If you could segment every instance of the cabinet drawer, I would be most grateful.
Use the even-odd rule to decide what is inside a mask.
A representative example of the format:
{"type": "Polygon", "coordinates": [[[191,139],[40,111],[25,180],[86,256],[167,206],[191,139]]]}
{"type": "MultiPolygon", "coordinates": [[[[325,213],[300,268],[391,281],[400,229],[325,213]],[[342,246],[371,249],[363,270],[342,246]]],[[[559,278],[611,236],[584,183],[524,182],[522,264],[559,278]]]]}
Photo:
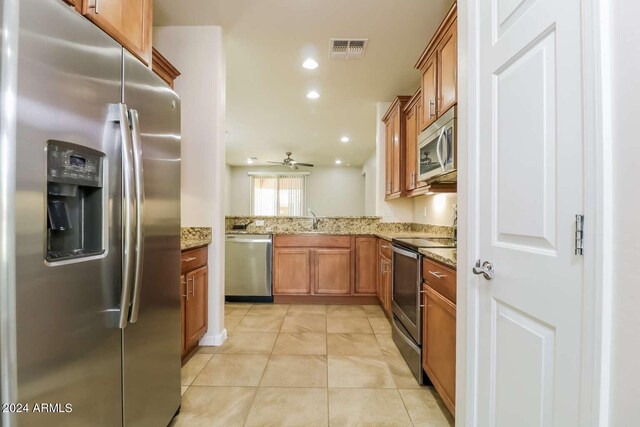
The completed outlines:
{"type": "Polygon", "coordinates": [[[393,258],[392,257],[392,254],[391,243],[388,241],[384,239],[380,238],[378,241],[379,247],[379,251],[381,255],[389,259],[393,258]]]}
{"type": "Polygon", "coordinates": [[[208,250],[206,246],[201,248],[195,249],[182,252],[181,257],[181,273],[184,274],[206,265],[208,258],[208,250]]]}
{"type": "Polygon", "coordinates": [[[319,235],[276,235],[274,238],[274,247],[316,247],[325,248],[329,247],[344,248],[351,248],[351,236],[319,235]]]}
{"type": "Polygon", "coordinates": [[[445,267],[426,258],[423,258],[423,281],[442,295],[454,303],[456,302],[456,272],[449,268],[445,267]]]}

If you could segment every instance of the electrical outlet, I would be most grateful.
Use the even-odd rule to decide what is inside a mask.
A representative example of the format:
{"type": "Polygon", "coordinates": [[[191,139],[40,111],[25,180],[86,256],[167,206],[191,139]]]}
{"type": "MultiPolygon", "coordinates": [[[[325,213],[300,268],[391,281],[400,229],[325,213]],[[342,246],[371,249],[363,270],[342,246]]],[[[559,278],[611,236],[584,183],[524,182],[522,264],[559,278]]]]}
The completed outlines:
{"type": "Polygon", "coordinates": [[[263,220],[256,220],[255,223],[256,226],[263,226],[265,225],[265,221],[263,220]]]}

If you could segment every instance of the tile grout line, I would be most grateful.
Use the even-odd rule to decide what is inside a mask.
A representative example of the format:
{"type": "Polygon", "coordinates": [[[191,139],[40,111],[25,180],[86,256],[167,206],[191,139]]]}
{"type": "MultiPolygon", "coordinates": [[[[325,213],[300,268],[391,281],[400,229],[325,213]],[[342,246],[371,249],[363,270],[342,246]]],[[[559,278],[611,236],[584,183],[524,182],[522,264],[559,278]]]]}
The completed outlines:
{"type": "Polygon", "coordinates": [[[325,342],[326,364],[326,375],[327,379],[326,386],[326,394],[327,426],[331,426],[331,420],[330,415],[331,413],[330,408],[329,385],[329,363],[328,340],[328,316],[327,307],[325,307],[325,342]]]}
{"type": "MultiPolygon", "coordinates": [[[[264,377],[269,361],[270,361],[273,349],[272,350],[268,356],[267,361],[262,372],[260,379],[257,384],[255,392],[252,398],[251,402],[248,407],[247,415],[243,424],[243,427],[245,427],[246,426],[254,404],[256,400],[256,398],[260,388],[260,385],[264,377]]],[[[280,329],[282,325],[281,323],[280,327],[280,329]]],[[[279,337],[279,333],[278,331],[278,335],[279,337]]],[[[276,340],[277,342],[277,338],[276,336],[276,340]]],[[[274,345],[275,347],[275,343],[274,341],[274,345]]]]}

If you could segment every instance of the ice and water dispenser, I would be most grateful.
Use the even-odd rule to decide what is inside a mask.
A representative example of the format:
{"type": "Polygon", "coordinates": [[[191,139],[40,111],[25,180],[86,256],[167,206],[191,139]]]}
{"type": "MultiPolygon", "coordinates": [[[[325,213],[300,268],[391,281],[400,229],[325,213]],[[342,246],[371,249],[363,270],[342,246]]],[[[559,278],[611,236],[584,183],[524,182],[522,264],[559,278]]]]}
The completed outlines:
{"type": "Polygon", "coordinates": [[[47,148],[47,245],[46,259],[50,262],[54,262],[102,254],[104,250],[104,225],[105,205],[104,182],[104,154],[89,148],[61,141],[48,141],[47,148]]]}

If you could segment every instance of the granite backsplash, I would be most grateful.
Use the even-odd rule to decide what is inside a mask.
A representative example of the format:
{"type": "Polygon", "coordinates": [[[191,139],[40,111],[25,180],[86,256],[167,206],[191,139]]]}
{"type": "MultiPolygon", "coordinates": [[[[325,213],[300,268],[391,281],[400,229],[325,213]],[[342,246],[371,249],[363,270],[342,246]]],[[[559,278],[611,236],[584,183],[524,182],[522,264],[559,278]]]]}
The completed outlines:
{"type": "Polygon", "coordinates": [[[284,217],[262,216],[226,216],[225,229],[229,232],[234,232],[284,234],[309,233],[344,234],[372,234],[395,235],[409,233],[420,233],[438,235],[444,237],[454,237],[454,227],[452,227],[413,223],[382,222],[380,217],[361,216],[357,217],[352,216],[330,217],[318,217],[318,224],[317,229],[313,230],[313,219],[309,217],[284,217]],[[233,225],[241,225],[249,224],[245,230],[233,230],[233,225]],[[258,226],[254,224],[258,220],[264,221],[264,225],[258,226]]]}

